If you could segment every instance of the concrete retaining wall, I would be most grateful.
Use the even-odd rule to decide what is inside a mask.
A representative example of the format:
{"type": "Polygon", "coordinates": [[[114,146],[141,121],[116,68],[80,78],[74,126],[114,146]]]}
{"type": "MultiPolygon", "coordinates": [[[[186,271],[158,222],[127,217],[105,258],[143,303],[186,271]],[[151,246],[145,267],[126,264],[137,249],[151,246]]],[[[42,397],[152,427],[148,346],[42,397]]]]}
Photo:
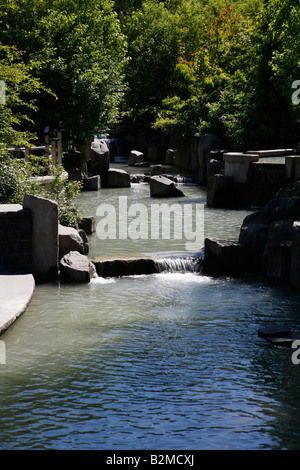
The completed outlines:
{"type": "Polygon", "coordinates": [[[32,254],[32,243],[31,239],[32,231],[32,221],[31,212],[28,210],[24,210],[22,206],[17,204],[13,205],[0,205],[0,272],[31,272],[32,254]]]}

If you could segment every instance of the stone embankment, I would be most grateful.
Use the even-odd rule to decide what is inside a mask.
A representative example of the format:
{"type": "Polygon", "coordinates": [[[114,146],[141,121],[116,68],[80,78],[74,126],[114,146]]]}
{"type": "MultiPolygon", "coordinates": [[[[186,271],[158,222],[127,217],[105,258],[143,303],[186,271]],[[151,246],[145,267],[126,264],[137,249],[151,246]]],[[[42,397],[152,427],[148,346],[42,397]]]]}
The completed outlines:
{"type": "Polygon", "coordinates": [[[205,255],[203,269],[203,273],[214,275],[239,275],[249,272],[259,273],[270,279],[281,282],[288,282],[291,286],[300,289],[300,197],[276,197],[263,207],[245,218],[241,227],[238,243],[226,240],[210,239],[205,239],[205,255]]]}

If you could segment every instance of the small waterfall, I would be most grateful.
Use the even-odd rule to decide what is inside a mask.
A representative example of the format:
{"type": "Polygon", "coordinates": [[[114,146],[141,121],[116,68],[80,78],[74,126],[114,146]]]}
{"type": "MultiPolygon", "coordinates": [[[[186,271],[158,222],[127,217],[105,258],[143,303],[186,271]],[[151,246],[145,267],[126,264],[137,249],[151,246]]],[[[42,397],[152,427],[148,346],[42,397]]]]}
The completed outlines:
{"type": "Polygon", "coordinates": [[[173,273],[178,272],[176,273],[195,272],[193,273],[201,272],[202,264],[202,259],[197,257],[183,258],[167,258],[155,259],[155,263],[157,268],[160,273],[164,272],[173,273]]]}

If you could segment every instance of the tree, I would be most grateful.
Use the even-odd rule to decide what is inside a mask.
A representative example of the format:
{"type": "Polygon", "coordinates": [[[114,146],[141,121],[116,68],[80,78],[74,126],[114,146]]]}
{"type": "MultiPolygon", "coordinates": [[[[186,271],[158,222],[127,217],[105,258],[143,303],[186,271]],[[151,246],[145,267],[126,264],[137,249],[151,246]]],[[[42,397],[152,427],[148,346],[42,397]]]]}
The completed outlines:
{"type": "Polygon", "coordinates": [[[254,66],[253,46],[250,34],[251,29],[249,20],[244,18],[241,14],[236,14],[231,6],[221,10],[216,18],[208,25],[204,27],[205,34],[197,50],[187,58],[185,52],[185,45],[180,43],[179,54],[174,76],[173,89],[173,94],[164,100],[160,115],[156,122],[155,127],[162,128],[175,127],[181,134],[190,135],[211,132],[216,133],[222,141],[223,145],[232,149],[242,149],[244,142],[244,137],[248,111],[253,91],[249,78],[249,74],[254,66]]]}
{"type": "Polygon", "coordinates": [[[52,89],[53,95],[41,93],[37,103],[39,111],[35,121],[40,133],[47,126],[57,128],[59,121],[63,121],[68,137],[81,142],[97,133],[107,130],[117,113],[119,102],[123,92],[123,69],[126,59],[126,39],[121,32],[119,20],[113,9],[113,2],[109,0],[85,0],[77,1],[55,0],[51,2],[44,0],[11,0],[0,13],[0,39],[4,44],[17,46],[23,53],[24,62],[30,67],[33,63],[39,62],[39,66],[34,75],[48,88],[52,89]]]}
{"type": "Polygon", "coordinates": [[[299,125],[297,125],[297,118],[299,124],[300,110],[292,102],[292,84],[300,75],[300,34],[299,27],[300,15],[298,2],[294,0],[271,0],[265,4],[258,17],[256,25],[256,46],[257,66],[252,78],[255,89],[252,106],[252,118],[249,122],[248,133],[248,142],[255,142],[255,146],[268,148],[272,146],[289,147],[297,144],[299,137],[299,125]]]}
{"type": "Polygon", "coordinates": [[[0,43],[0,77],[2,94],[2,98],[0,104],[0,152],[3,153],[5,149],[14,146],[21,146],[28,144],[29,140],[33,138],[33,135],[23,130],[23,126],[28,122],[32,122],[30,116],[32,112],[37,110],[36,103],[38,94],[43,91],[47,94],[47,90],[42,86],[41,82],[32,75],[33,66],[30,67],[23,62],[22,54],[14,47],[5,46],[0,43]]]}
{"type": "Polygon", "coordinates": [[[227,137],[231,143],[236,136],[235,146],[240,145],[243,139],[243,124],[246,118],[247,101],[251,96],[252,88],[249,80],[249,68],[253,67],[253,46],[251,38],[251,25],[258,8],[262,4],[262,0],[253,0],[250,4],[240,0],[217,0],[213,1],[201,0],[167,0],[163,3],[156,0],[145,0],[140,8],[125,18],[124,31],[128,38],[128,51],[130,58],[126,70],[128,86],[126,101],[133,116],[147,125],[163,128],[175,127],[184,134],[217,130],[227,137]],[[218,120],[226,115],[226,120],[218,120]],[[207,103],[213,104],[209,109],[207,103]]]}

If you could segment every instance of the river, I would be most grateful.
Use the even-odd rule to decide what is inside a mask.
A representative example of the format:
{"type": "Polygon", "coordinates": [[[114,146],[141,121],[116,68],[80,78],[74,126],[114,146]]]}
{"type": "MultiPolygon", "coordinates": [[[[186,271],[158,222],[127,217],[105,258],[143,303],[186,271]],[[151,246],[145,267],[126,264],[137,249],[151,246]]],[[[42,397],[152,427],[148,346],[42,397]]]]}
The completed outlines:
{"type": "MultiPolygon", "coordinates": [[[[171,272],[159,274],[108,279],[96,278],[89,284],[52,283],[37,285],[33,299],[26,311],[1,337],[6,347],[6,364],[0,365],[0,449],[79,449],[90,450],[204,449],[213,450],[298,449],[300,436],[300,367],[292,363],[290,349],[274,346],[257,336],[260,327],[276,323],[289,325],[295,335],[299,334],[299,293],[285,285],[277,285],[257,277],[234,279],[225,277],[215,278],[192,272],[171,272]]],[[[90,257],[173,256],[186,255],[186,240],[114,239],[101,240],[96,233],[89,237],[90,257]]],[[[78,200],[87,215],[95,215],[100,204],[118,204],[118,197],[126,196],[129,205],[138,202],[150,208],[149,188],[147,184],[133,184],[131,188],[111,189],[82,193],[78,200]]],[[[204,208],[204,235],[237,240],[242,220],[248,212],[204,208]]],[[[186,196],[181,204],[205,204],[205,191],[196,185],[182,186],[186,196]]]]}

